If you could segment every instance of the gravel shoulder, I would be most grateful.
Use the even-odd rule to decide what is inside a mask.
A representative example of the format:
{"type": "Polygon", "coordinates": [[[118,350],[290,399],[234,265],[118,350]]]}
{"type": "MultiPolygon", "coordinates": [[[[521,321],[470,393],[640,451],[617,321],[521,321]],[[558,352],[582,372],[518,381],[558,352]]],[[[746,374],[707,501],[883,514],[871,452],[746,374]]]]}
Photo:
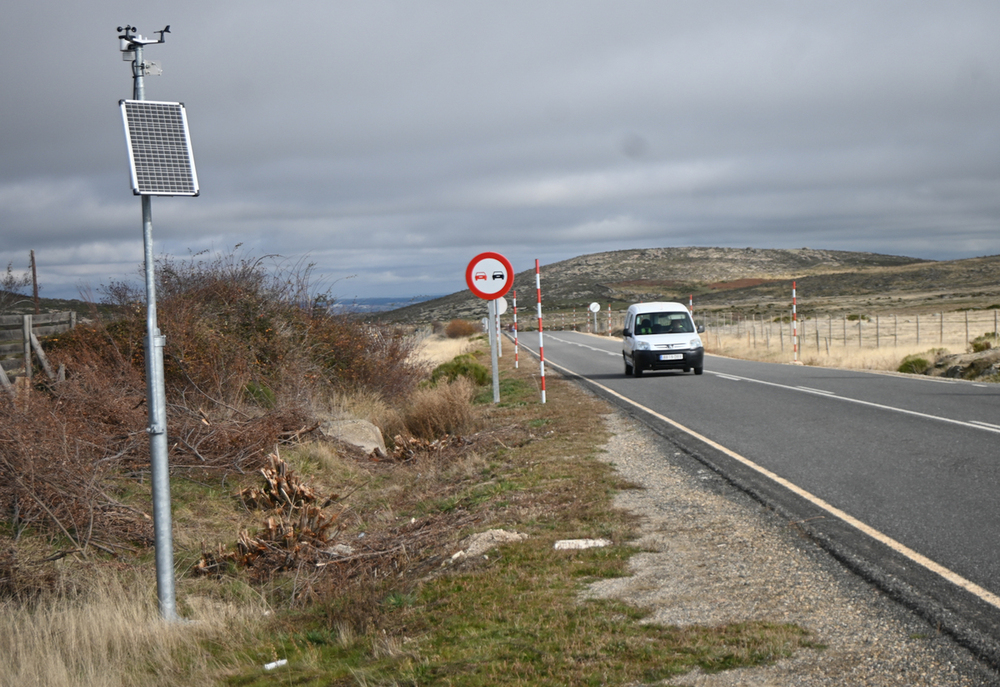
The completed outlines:
{"type": "Polygon", "coordinates": [[[670,625],[718,625],[755,620],[794,623],[808,630],[820,649],[801,649],[792,657],[768,666],[706,674],[696,671],[665,684],[690,686],[767,685],[825,686],[831,685],[914,686],[1000,685],[1000,676],[950,638],[845,568],[801,533],[796,524],[778,516],[673,445],[618,411],[605,418],[614,436],[605,447],[606,458],[629,481],[640,487],[619,492],[615,505],[641,515],[640,536],[636,543],[644,551],[631,559],[632,577],[597,581],[586,590],[589,597],[615,599],[652,610],[647,622],[670,625]]]}

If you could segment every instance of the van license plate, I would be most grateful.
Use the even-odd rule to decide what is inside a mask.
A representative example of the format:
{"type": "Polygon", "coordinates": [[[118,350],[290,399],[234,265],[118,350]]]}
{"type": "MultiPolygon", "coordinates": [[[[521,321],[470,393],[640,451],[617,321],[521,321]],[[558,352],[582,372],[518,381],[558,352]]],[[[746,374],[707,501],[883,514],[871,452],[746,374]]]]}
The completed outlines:
{"type": "Polygon", "coordinates": [[[683,354],[661,354],[659,357],[660,361],[677,360],[683,359],[683,354]]]}

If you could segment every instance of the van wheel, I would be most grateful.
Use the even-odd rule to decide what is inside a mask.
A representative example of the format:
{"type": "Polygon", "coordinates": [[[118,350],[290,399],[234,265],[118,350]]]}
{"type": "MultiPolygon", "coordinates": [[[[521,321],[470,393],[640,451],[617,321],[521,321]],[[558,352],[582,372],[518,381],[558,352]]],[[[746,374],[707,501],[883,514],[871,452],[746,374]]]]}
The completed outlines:
{"type": "Polygon", "coordinates": [[[641,377],[643,371],[638,362],[635,362],[632,369],[632,373],[634,377],[641,377]]]}
{"type": "Polygon", "coordinates": [[[625,369],[624,374],[627,376],[632,374],[633,372],[633,368],[624,357],[623,353],[623,357],[625,369]]]}
{"type": "Polygon", "coordinates": [[[703,368],[701,367],[695,367],[694,370],[695,375],[702,375],[703,373],[703,368]]]}

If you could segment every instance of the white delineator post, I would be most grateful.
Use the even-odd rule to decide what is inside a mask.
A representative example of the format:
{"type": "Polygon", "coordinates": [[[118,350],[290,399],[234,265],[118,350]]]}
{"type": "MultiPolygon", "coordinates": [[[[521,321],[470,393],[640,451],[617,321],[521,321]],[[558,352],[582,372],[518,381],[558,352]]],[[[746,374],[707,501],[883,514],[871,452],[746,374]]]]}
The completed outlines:
{"type": "Polygon", "coordinates": [[[516,290],[512,291],[513,313],[513,318],[514,350],[515,369],[518,369],[518,341],[517,318],[517,309],[516,290]]]}
{"type": "Polygon", "coordinates": [[[792,314],[793,338],[793,361],[798,363],[798,342],[797,319],[796,285],[796,281],[793,281],[792,295],[793,299],[792,314]]]}
{"type": "Polygon", "coordinates": [[[540,273],[539,260],[536,258],[536,284],[537,306],[540,368],[541,390],[541,402],[543,405],[546,401],[545,376],[543,344],[543,326],[540,284],[540,273]]]}
{"type": "Polygon", "coordinates": [[[501,329],[500,324],[500,299],[496,299],[494,311],[495,315],[494,327],[495,329],[495,339],[497,346],[497,356],[502,359],[501,329]]]}

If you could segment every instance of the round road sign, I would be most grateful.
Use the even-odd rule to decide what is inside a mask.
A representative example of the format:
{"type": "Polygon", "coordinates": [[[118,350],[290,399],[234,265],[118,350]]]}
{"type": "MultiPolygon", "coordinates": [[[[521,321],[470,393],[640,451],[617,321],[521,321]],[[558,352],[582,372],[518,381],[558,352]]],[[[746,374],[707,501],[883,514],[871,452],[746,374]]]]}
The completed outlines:
{"type": "Polygon", "coordinates": [[[504,256],[494,252],[485,252],[476,256],[469,264],[466,271],[466,282],[470,289],[477,297],[487,300],[494,300],[503,296],[512,287],[514,275],[512,265],[504,256]]]}
{"type": "Polygon", "coordinates": [[[600,311],[600,304],[596,302],[592,302],[589,306],[589,311],[593,313],[596,313],[600,311]]]}

